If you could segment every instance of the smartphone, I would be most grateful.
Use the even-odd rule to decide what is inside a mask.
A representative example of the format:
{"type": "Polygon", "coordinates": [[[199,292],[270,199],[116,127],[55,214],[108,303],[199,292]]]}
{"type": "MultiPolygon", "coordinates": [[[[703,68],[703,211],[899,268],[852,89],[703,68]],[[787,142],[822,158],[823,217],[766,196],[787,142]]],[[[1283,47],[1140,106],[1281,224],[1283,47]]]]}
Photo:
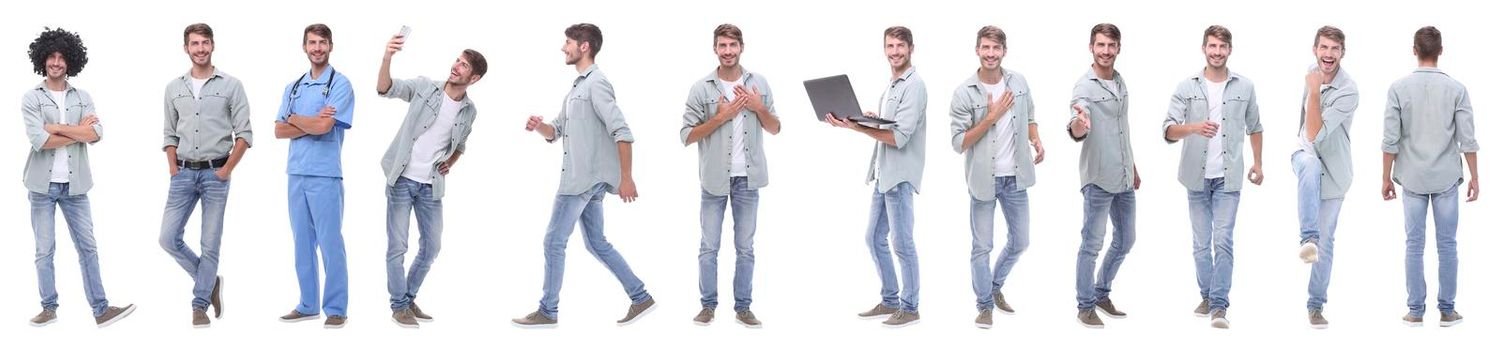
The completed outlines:
{"type": "Polygon", "coordinates": [[[400,29],[397,35],[405,39],[410,35],[411,29],[409,26],[403,25],[400,29]]]}

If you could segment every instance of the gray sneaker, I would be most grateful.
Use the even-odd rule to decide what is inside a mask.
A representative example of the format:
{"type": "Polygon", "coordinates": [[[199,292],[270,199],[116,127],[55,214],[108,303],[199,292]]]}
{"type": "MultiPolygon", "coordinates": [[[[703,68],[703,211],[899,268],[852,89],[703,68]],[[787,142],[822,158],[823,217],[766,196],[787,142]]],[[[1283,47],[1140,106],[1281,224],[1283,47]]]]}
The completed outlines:
{"type": "Polygon", "coordinates": [[[896,308],[887,307],[882,304],[879,304],[869,310],[858,314],[858,317],[865,319],[888,318],[890,317],[888,316],[894,314],[899,310],[896,308]]]}
{"type": "Polygon", "coordinates": [[[1302,261],[1309,264],[1314,263],[1318,261],[1318,252],[1317,241],[1314,240],[1310,240],[1303,243],[1300,247],[1299,256],[1302,261]]]}
{"type": "Polygon", "coordinates": [[[624,326],[632,324],[640,318],[654,309],[655,305],[654,299],[648,297],[648,299],[640,303],[634,304],[629,307],[626,315],[621,319],[616,321],[618,326],[624,326]]]}
{"type": "Polygon", "coordinates": [[[1448,327],[1460,324],[1463,320],[1463,317],[1456,311],[1451,311],[1447,312],[1443,312],[1441,316],[1440,325],[1442,327],[1448,327]]]}
{"type": "Polygon", "coordinates": [[[1116,308],[1111,300],[1107,297],[1098,300],[1095,306],[1107,316],[1118,319],[1127,317],[1126,313],[1116,308]]]}
{"type": "Polygon", "coordinates": [[[194,309],[192,315],[192,324],[194,328],[208,328],[210,325],[210,319],[207,314],[206,310],[200,310],[194,309]]]}
{"type": "Polygon", "coordinates": [[[1326,329],[1328,326],[1328,321],[1323,317],[1321,309],[1309,310],[1309,316],[1310,326],[1315,329],[1326,329]]]}
{"type": "Polygon", "coordinates": [[[36,316],[30,319],[29,324],[35,327],[41,327],[56,322],[57,318],[55,309],[44,309],[36,316]]]}
{"type": "Polygon", "coordinates": [[[347,321],[347,316],[329,315],[325,320],[324,325],[323,325],[325,329],[339,329],[343,328],[347,321]]]}
{"type": "Polygon", "coordinates": [[[1419,327],[1423,326],[1424,321],[1423,317],[1417,316],[1412,313],[1406,313],[1402,318],[1402,322],[1406,325],[1410,327],[1419,327]]]}
{"type": "Polygon", "coordinates": [[[1222,309],[1216,309],[1211,312],[1211,326],[1215,328],[1222,329],[1229,329],[1230,323],[1226,317],[1226,310],[1222,309]]]}
{"type": "Polygon", "coordinates": [[[1203,299],[1198,305],[1193,312],[1195,316],[1200,317],[1209,317],[1210,315],[1209,300],[1203,299]]]}
{"type": "Polygon", "coordinates": [[[214,288],[213,286],[209,299],[211,305],[214,311],[214,318],[217,319],[221,318],[223,313],[222,293],[224,282],[223,276],[216,276],[214,288]]]}
{"type": "Polygon", "coordinates": [[[123,307],[110,306],[106,310],[104,314],[95,317],[97,327],[102,328],[109,326],[118,321],[130,315],[135,311],[136,307],[133,303],[123,307]]]}
{"type": "Polygon", "coordinates": [[[705,307],[693,318],[693,322],[697,325],[704,326],[708,326],[713,320],[715,316],[715,310],[709,307],[705,307]]]}
{"type": "Polygon", "coordinates": [[[319,318],[319,314],[304,314],[294,309],[294,310],[287,314],[278,318],[283,322],[292,323],[310,320],[315,320],[319,318]]]}
{"type": "Polygon", "coordinates": [[[994,295],[994,300],[996,308],[1004,314],[1010,315],[1015,313],[1014,309],[1006,302],[1002,293],[997,291],[994,295]]]}
{"type": "Polygon", "coordinates": [[[883,321],[883,325],[889,328],[899,328],[919,323],[920,319],[919,313],[915,311],[908,311],[900,310],[891,315],[886,321],[883,321]]]}
{"type": "Polygon", "coordinates": [[[744,310],[736,313],[736,322],[748,328],[761,328],[762,324],[750,310],[744,310]]]}
{"type": "Polygon", "coordinates": [[[413,301],[409,304],[409,308],[415,319],[420,322],[429,322],[433,321],[433,317],[423,312],[419,306],[413,301]]]}
{"type": "Polygon", "coordinates": [[[521,318],[512,319],[511,321],[514,326],[522,328],[555,328],[557,325],[557,320],[546,316],[541,313],[541,311],[535,311],[521,318]]]}
{"type": "Polygon", "coordinates": [[[419,328],[419,325],[410,307],[397,310],[393,310],[392,321],[402,328],[419,328]]]}
{"type": "Polygon", "coordinates": [[[988,308],[979,312],[979,314],[975,320],[975,326],[982,329],[988,329],[992,328],[992,310],[988,308]]]}
{"type": "Polygon", "coordinates": [[[1088,328],[1099,329],[1104,327],[1104,323],[1099,317],[1094,308],[1079,310],[1077,317],[1078,322],[1082,325],[1088,328]]]}

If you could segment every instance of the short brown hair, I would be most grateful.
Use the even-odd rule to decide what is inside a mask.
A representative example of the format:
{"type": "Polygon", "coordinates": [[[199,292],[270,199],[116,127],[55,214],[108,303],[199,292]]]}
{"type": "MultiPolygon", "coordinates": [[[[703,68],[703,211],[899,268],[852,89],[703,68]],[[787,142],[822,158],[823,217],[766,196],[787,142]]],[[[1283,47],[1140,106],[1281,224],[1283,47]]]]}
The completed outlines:
{"type": "Polygon", "coordinates": [[[1003,49],[1007,48],[1007,37],[1004,31],[998,27],[994,26],[984,26],[977,32],[976,43],[977,49],[980,45],[981,39],[990,39],[997,42],[1001,47],[1003,49]]]}
{"type": "Polygon", "coordinates": [[[1317,47],[1319,38],[1328,38],[1338,43],[1343,48],[1345,48],[1345,34],[1338,28],[1326,25],[1320,28],[1317,32],[1314,44],[1317,47]]]}
{"type": "Polygon", "coordinates": [[[742,30],[733,24],[720,24],[714,31],[714,38],[717,42],[717,38],[724,37],[734,40],[742,45],[744,45],[742,30]]]}
{"type": "Polygon", "coordinates": [[[471,69],[473,75],[483,76],[487,71],[487,62],[484,56],[476,50],[471,49],[467,49],[462,52],[462,56],[469,62],[471,69]]]}
{"type": "Polygon", "coordinates": [[[1226,27],[1219,25],[1210,25],[1204,32],[1201,45],[1207,45],[1208,38],[1214,37],[1226,43],[1228,46],[1233,47],[1232,40],[1232,34],[1226,27]]]}
{"type": "Polygon", "coordinates": [[[188,38],[190,34],[198,34],[207,38],[211,43],[213,40],[213,30],[209,25],[202,23],[196,23],[187,26],[184,30],[183,37],[184,45],[188,45],[188,38]]]}
{"type": "Polygon", "coordinates": [[[564,33],[567,38],[580,43],[586,43],[591,47],[590,56],[591,59],[595,58],[602,48],[602,32],[597,26],[589,23],[579,23],[566,28],[564,33]]]}
{"type": "Polygon", "coordinates": [[[1119,29],[1116,25],[1109,23],[1101,23],[1096,25],[1091,29],[1090,38],[1090,43],[1091,45],[1095,43],[1095,38],[1096,34],[1102,34],[1109,38],[1118,42],[1121,41],[1121,33],[1119,29]]]}
{"type": "Polygon", "coordinates": [[[1433,26],[1425,26],[1416,31],[1414,38],[1414,47],[1420,59],[1428,60],[1437,58],[1443,52],[1441,32],[1433,26]]]}
{"type": "Polygon", "coordinates": [[[884,36],[898,39],[906,43],[909,47],[914,46],[913,37],[911,30],[903,26],[894,26],[887,28],[884,32],[884,36]]]}
{"type": "Polygon", "coordinates": [[[324,24],[316,23],[305,27],[303,40],[306,41],[308,33],[315,34],[326,39],[331,43],[333,42],[333,38],[331,28],[324,24]]]}

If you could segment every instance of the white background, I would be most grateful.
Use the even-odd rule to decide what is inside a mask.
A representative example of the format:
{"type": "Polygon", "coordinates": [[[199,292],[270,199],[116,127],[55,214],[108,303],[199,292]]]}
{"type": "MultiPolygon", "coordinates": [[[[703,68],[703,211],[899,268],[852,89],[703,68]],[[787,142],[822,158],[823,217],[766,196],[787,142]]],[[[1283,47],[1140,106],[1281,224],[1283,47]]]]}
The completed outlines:
{"type": "MultiPolygon", "coordinates": [[[[1215,344],[1239,348],[1479,345],[1498,311],[1486,292],[1496,289],[1492,196],[1462,206],[1459,310],[1471,318],[1451,330],[1437,328],[1435,254],[1429,240],[1429,326],[1410,330],[1398,321],[1404,313],[1402,206],[1378,200],[1381,119],[1385,87],[1414,68],[1411,34],[1422,25],[1437,25],[1447,39],[1440,67],[1469,85],[1484,148],[1497,92],[1483,69],[1497,55],[1488,18],[1475,2],[1067,2],[606,2],[290,2],[12,2],[0,17],[0,82],[14,99],[38,83],[24,49],[48,25],[82,33],[91,61],[73,84],[92,93],[106,129],[104,140],[91,148],[96,185],[91,195],[104,280],[112,303],[139,305],[135,315],[105,330],[95,330],[83,298],[72,240],[59,238],[56,261],[61,321],[37,330],[24,324],[38,309],[26,192],[19,182],[27,147],[19,121],[0,124],[8,152],[0,173],[15,176],[0,210],[6,233],[0,242],[0,328],[12,347],[142,344],[173,349],[207,345],[352,346],[478,345],[486,347],[603,345],[628,348],[705,346],[747,348],[790,345],[1080,347],[1097,344],[1182,347],[1215,344]],[[642,200],[631,205],[607,199],[607,233],[661,305],[629,328],[613,325],[629,304],[618,283],[573,240],[557,330],[517,330],[507,320],[535,310],[542,280],[541,240],[555,192],[561,150],[522,130],[527,115],[554,116],[576,73],[559,52],[565,26],[593,22],[605,30],[599,65],[610,78],[637,139],[634,163],[642,200]],[[711,29],[728,21],[745,30],[744,66],[769,77],[785,127],[766,141],[772,185],[762,190],[754,309],[767,327],[750,331],[732,323],[732,254],[728,231],[721,257],[721,313],[712,327],[696,327],[699,192],[695,149],[677,141],[689,85],[715,68],[711,29]],[[180,43],[182,27],[201,20],[216,29],[216,66],[246,83],[256,141],[234,174],[220,270],[226,278],[227,315],[203,331],[190,328],[190,280],[156,243],[168,180],[160,147],[162,86],[190,68],[180,43]],[[373,88],[383,44],[402,24],[414,27],[408,45],[393,61],[394,77],[443,77],[461,49],[474,48],[488,56],[491,72],[470,91],[481,112],[466,155],[449,178],[443,250],[421,293],[422,306],[438,319],[413,332],[390,324],[384,275],[385,211],[379,160],[400,123],[407,104],[377,97],[373,88]],[[1038,168],[1039,184],[1031,189],[1032,245],[1011,274],[1005,293],[1019,314],[997,315],[995,330],[976,330],[969,272],[970,231],[961,156],[949,148],[948,96],[979,64],[972,51],[976,29],[993,23],[1007,31],[1010,49],[1002,66],[1028,76],[1048,159],[1038,168]],[[1247,186],[1242,195],[1236,246],[1237,269],[1228,331],[1215,330],[1189,313],[1197,304],[1184,188],[1175,181],[1180,149],[1156,136],[1175,84],[1202,68],[1201,33],[1210,24],[1224,24],[1235,33],[1230,68],[1256,82],[1266,137],[1263,186],[1247,186]],[[878,302],[878,281],[863,240],[872,186],[862,183],[873,140],[816,123],[800,81],[848,73],[868,110],[889,77],[880,32],[890,25],[906,25],[915,31],[914,63],[929,87],[927,177],[916,203],[916,241],[921,259],[923,324],[893,331],[853,316],[878,302]],[[317,323],[281,324],[274,319],[295,306],[297,294],[285,200],[286,141],[273,139],[272,125],[281,89],[308,68],[298,42],[304,25],[328,23],[336,34],[332,63],[357,86],[356,119],[344,146],[346,202],[345,234],[351,278],[350,322],[346,330],[324,331],[317,323]],[[1144,183],[1138,195],[1138,240],[1115,284],[1114,300],[1131,318],[1109,319],[1105,330],[1087,330],[1075,323],[1073,275],[1081,221],[1076,144],[1063,135],[1069,91],[1090,64],[1087,30],[1099,21],[1119,24],[1125,37],[1117,67],[1130,84],[1135,153],[1144,183]],[[1338,230],[1338,257],[1326,312],[1331,329],[1309,330],[1304,310],[1308,267],[1296,259],[1297,231],[1290,163],[1303,73],[1311,62],[1314,31],[1324,23],[1339,26],[1349,35],[1344,65],[1364,94],[1351,131],[1356,175],[1338,230]]],[[[186,234],[194,247],[199,233],[196,214],[186,234]]]]}

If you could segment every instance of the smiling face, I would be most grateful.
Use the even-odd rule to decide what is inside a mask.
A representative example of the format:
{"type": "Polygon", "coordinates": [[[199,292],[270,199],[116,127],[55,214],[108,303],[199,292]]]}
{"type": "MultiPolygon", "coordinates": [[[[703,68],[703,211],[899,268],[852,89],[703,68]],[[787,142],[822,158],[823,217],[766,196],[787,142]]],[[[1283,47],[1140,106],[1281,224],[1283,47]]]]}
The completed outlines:
{"type": "Polygon", "coordinates": [[[743,47],[741,41],[725,36],[716,36],[714,49],[719,61],[720,66],[728,68],[738,66],[741,53],[743,52],[743,47]]]}
{"type": "Polygon", "coordinates": [[[1093,37],[1090,47],[1094,60],[1094,64],[1105,69],[1112,69],[1116,58],[1120,51],[1120,45],[1118,41],[1102,33],[1095,33],[1093,37]]]}
{"type": "Polygon", "coordinates": [[[189,55],[190,59],[195,66],[211,66],[212,53],[214,49],[214,44],[212,39],[197,33],[189,33],[183,50],[189,55]]]}
{"type": "Polygon", "coordinates": [[[473,74],[473,67],[467,58],[461,54],[452,65],[447,83],[462,86],[471,84],[477,80],[477,75],[473,74]]]}
{"type": "Polygon", "coordinates": [[[565,39],[565,43],[561,49],[561,50],[565,55],[565,64],[570,65],[576,65],[585,55],[584,49],[587,44],[571,39],[565,39]]]}
{"type": "Polygon", "coordinates": [[[1313,52],[1318,60],[1318,69],[1326,75],[1331,75],[1335,74],[1344,55],[1344,48],[1343,44],[1329,37],[1320,36],[1313,48],[1313,52]]]}
{"type": "Polygon", "coordinates": [[[910,55],[912,51],[911,45],[899,38],[891,36],[886,36],[884,44],[885,55],[891,67],[895,69],[907,67],[910,63],[910,55]]]}
{"type": "Polygon", "coordinates": [[[995,70],[999,68],[1003,59],[1006,54],[1006,48],[998,42],[990,38],[981,37],[978,41],[976,48],[976,54],[980,61],[982,69],[987,70],[995,70]]]}
{"type": "Polygon", "coordinates": [[[1213,69],[1224,69],[1227,63],[1232,50],[1231,45],[1215,36],[1206,36],[1202,49],[1205,56],[1207,66],[1213,69]]]}
{"type": "Polygon", "coordinates": [[[309,32],[304,36],[303,49],[312,65],[321,67],[327,64],[333,46],[331,42],[328,38],[319,35],[315,33],[309,32]]]}
{"type": "Polygon", "coordinates": [[[45,75],[47,79],[60,80],[65,78],[68,70],[68,63],[61,52],[52,52],[47,58],[45,64],[45,75]]]}

